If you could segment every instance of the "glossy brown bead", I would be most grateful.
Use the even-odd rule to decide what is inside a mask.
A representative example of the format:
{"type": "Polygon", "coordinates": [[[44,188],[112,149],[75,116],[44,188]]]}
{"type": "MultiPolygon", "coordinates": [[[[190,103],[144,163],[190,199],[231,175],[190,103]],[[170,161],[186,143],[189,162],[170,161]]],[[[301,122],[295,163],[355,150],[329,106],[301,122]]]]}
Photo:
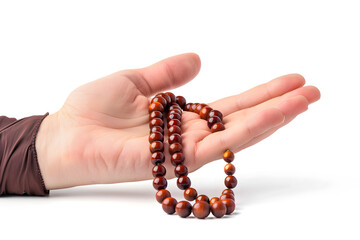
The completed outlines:
{"type": "Polygon", "coordinates": [[[191,181],[189,177],[187,176],[180,176],[177,180],[177,185],[179,189],[184,190],[190,187],[191,185],[191,181]]]}
{"type": "Polygon", "coordinates": [[[201,109],[199,114],[201,119],[207,120],[208,118],[208,116],[210,112],[210,111],[214,110],[210,107],[208,106],[206,106],[201,109]]]}
{"type": "Polygon", "coordinates": [[[228,215],[232,213],[235,209],[235,201],[231,199],[227,198],[226,199],[220,200],[220,201],[224,203],[226,207],[226,215],[228,215]]]}
{"type": "Polygon", "coordinates": [[[181,133],[181,128],[178,126],[172,126],[168,128],[168,135],[170,135],[174,133],[182,134],[181,133]]]}
{"type": "Polygon", "coordinates": [[[165,157],[163,153],[161,152],[154,152],[153,154],[152,152],[151,159],[152,164],[154,164],[155,165],[164,163],[165,159],[165,157]]]}
{"type": "Polygon", "coordinates": [[[154,102],[150,104],[149,107],[149,113],[151,113],[153,111],[158,111],[163,112],[164,110],[164,108],[162,104],[158,102],[154,102]]]}
{"type": "Polygon", "coordinates": [[[173,114],[169,114],[167,117],[167,121],[169,121],[173,119],[176,119],[181,120],[181,115],[177,113],[171,113],[173,114]]]}
{"type": "Polygon", "coordinates": [[[195,109],[194,112],[198,114],[200,114],[201,109],[206,106],[208,105],[205,104],[198,104],[195,109]]]}
{"type": "Polygon", "coordinates": [[[171,103],[176,103],[176,98],[174,94],[170,92],[165,92],[165,94],[169,96],[171,99],[171,103]]]}
{"type": "Polygon", "coordinates": [[[184,193],[184,198],[189,201],[192,201],[196,199],[197,197],[197,191],[193,188],[189,188],[185,190],[184,193]]]}
{"type": "Polygon", "coordinates": [[[200,195],[196,198],[196,202],[200,201],[204,201],[208,203],[210,202],[209,197],[205,195],[200,195]]]}
{"type": "Polygon", "coordinates": [[[213,110],[209,112],[208,118],[216,116],[220,118],[222,122],[223,119],[223,116],[221,112],[217,110],[213,110]]]}
{"type": "Polygon", "coordinates": [[[163,142],[164,140],[164,136],[159,132],[152,132],[149,136],[149,142],[151,143],[155,141],[158,141],[163,142]]]}
{"type": "Polygon", "coordinates": [[[220,197],[220,201],[221,200],[228,198],[231,199],[235,201],[235,198],[233,194],[229,193],[224,193],[226,194],[222,194],[220,197]]]}
{"type": "Polygon", "coordinates": [[[169,145],[169,153],[172,154],[179,152],[183,151],[182,150],[182,145],[179,143],[176,142],[169,145]]]}
{"type": "Polygon", "coordinates": [[[224,190],[223,190],[222,194],[229,194],[227,193],[234,195],[235,196],[234,192],[232,192],[234,191],[230,189],[226,189],[224,190]]]}
{"type": "Polygon", "coordinates": [[[199,103],[193,103],[190,108],[191,113],[192,112],[195,112],[196,108],[199,103]]]}
{"type": "Polygon", "coordinates": [[[155,132],[159,132],[163,134],[164,134],[164,129],[162,127],[158,126],[155,126],[151,128],[150,133],[155,132]]]}
{"type": "Polygon", "coordinates": [[[210,130],[214,124],[221,122],[221,119],[219,117],[215,116],[213,117],[208,118],[207,123],[210,130]]]}
{"type": "Polygon", "coordinates": [[[179,110],[181,113],[182,109],[178,104],[173,104],[169,107],[169,111],[175,110],[179,110]]]}
{"type": "Polygon", "coordinates": [[[166,172],[166,168],[162,165],[155,165],[152,170],[152,173],[154,177],[165,176],[166,172]]]}
{"type": "Polygon", "coordinates": [[[160,177],[155,177],[153,181],[153,186],[156,190],[165,189],[166,189],[167,185],[167,181],[165,177],[159,176],[160,177]]]}
{"type": "Polygon", "coordinates": [[[182,164],[180,164],[176,166],[174,170],[175,176],[179,178],[181,176],[187,176],[188,174],[188,170],[186,166],[182,164]]]}
{"type": "Polygon", "coordinates": [[[167,105],[167,102],[165,98],[161,96],[156,96],[152,99],[151,103],[158,102],[162,104],[165,109],[167,105]]]}
{"type": "Polygon", "coordinates": [[[182,96],[176,96],[176,101],[181,108],[183,109],[186,104],[186,99],[182,96]]]}
{"type": "Polygon", "coordinates": [[[169,121],[168,122],[168,128],[175,125],[176,126],[182,127],[181,126],[181,121],[177,119],[173,119],[169,121]]]}
{"type": "Polygon", "coordinates": [[[226,162],[231,163],[234,159],[234,153],[232,151],[228,150],[226,150],[223,155],[223,158],[226,162]]]}
{"type": "Polygon", "coordinates": [[[235,188],[237,184],[237,178],[236,180],[235,176],[227,176],[224,181],[226,187],[232,189],[230,188],[235,188]]]}
{"type": "Polygon", "coordinates": [[[171,159],[170,160],[172,165],[175,166],[180,165],[178,164],[183,164],[183,163],[185,159],[184,154],[180,152],[176,152],[178,153],[174,153],[171,155],[171,159]]]}
{"type": "Polygon", "coordinates": [[[150,120],[149,124],[150,128],[154,127],[155,126],[159,126],[163,128],[164,127],[164,123],[162,119],[158,118],[152,118],[154,119],[150,120]]]}
{"type": "Polygon", "coordinates": [[[211,128],[211,132],[213,133],[225,130],[225,127],[223,123],[219,122],[220,123],[215,123],[211,128]]]}
{"type": "Polygon", "coordinates": [[[149,115],[149,121],[154,118],[158,118],[162,119],[163,117],[163,113],[162,113],[159,111],[152,111],[149,115]]]}
{"type": "Polygon", "coordinates": [[[185,201],[181,201],[177,203],[175,209],[176,212],[180,217],[185,218],[189,216],[191,214],[192,210],[192,206],[189,202],[185,201]]]}
{"type": "Polygon", "coordinates": [[[233,175],[234,174],[236,169],[234,165],[230,163],[229,163],[224,166],[224,170],[225,174],[229,175],[233,175]]]}
{"type": "Polygon", "coordinates": [[[162,203],[162,207],[165,212],[169,214],[171,214],[175,213],[175,209],[177,202],[178,201],[174,198],[172,197],[168,197],[164,199],[162,203]]]}
{"type": "Polygon", "coordinates": [[[158,94],[154,97],[160,96],[166,99],[167,103],[167,107],[168,106],[171,104],[171,100],[170,96],[164,93],[160,93],[158,94]]]}
{"type": "Polygon", "coordinates": [[[176,113],[182,115],[182,111],[176,108],[176,109],[171,110],[167,113],[169,114],[167,115],[176,113]]]}
{"type": "Polygon", "coordinates": [[[203,219],[207,217],[210,213],[210,206],[208,202],[204,201],[197,201],[193,206],[193,212],[194,216],[200,219],[203,219]]]}
{"type": "Polygon", "coordinates": [[[192,105],[192,103],[187,103],[184,108],[184,111],[190,111],[190,109],[192,105]]]}
{"type": "Polygon", "coordinates": [[[159,141],[155,141],[150,144],[150,149],[151,153],[158,152],[163,152],[164,148],[164,146],[162,142],[159,141]]]}
{"type": "Polygon", "coordinates": [[[177,143],[181,144],[182,142],[182,138],[180,134],[175,133],[171,135],[168,137],[168,143],[170,144],[177,143]]]}
{"type": "Polygon", "coordinates": [[[218,197],[213,197],[212,199],[211,197],[209,204],[210,202],[210,206],[211,208],[212,204],[220,200],[218,197]]]}
{"type": "Polygon", "coordinates": [[[162,190],[158,190],[156,194],[156,200],[160,203],[162,203],[165,198],[171,197],[171,195],[169,191],[165,189],[160,189],[162,190]]]}
{"type": "Polygon", "coordinates": [[[221,201],[218,201],[214,202],[211,206],[211,211],[213,215],[217,218],[219,218],[223,217],[226,213],[227,209],[225,204],[221,201]]]}

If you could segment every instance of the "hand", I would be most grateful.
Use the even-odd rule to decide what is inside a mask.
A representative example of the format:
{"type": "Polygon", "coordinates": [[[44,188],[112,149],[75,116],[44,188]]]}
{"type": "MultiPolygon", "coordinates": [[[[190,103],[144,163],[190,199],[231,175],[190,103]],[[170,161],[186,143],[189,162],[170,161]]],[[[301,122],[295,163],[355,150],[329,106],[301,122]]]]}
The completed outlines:
{"type": "MultiPolygon", "coordinates": [[[[152,178],[148,137],[149,133],[148,118],[148,108],[150,97],[160,92],[178,87],[186,83],[195,77],[200,69],[200,58],[195,54],[190,53],[171,57],[145,68],[133,70],[124,70],[86,84],[76,89],[70,94],[65,103],[59,111],[46,117],[41,125],[37,136],[36,145],[40,167],[47,189],[54,189],[89,184],[122,182],[143,180],[152,178]]],[[[183,112],[183,131],[182,135],[186,165],[191,172],[207,163],[220,158],[224,150],[228,149],[237,152],[256,143],[269,136],[277,130],[291,121],[299,114],[307,110],[309,104],[315,102],[321,97],[317,88],[311,86],[303,87],[305,83],[304,78],[297,74],[290,74],[275,79],[241,94],[224,98],[209,104],[213,108],[221,111],[224,115],[225,130],[211,134],[204,120],[200,119],[197,114],[189,112],[183,112]]],[[[165,143],[167,178],[174,177],[173,168],[169,162],[169,155],[165,143]]]]}

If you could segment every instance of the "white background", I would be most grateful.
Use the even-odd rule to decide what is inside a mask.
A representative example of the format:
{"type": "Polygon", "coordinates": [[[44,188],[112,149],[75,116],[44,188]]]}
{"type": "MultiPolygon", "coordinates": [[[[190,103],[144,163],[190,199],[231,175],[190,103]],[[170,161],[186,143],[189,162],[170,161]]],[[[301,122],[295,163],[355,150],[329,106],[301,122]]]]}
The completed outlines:
{"type": "MultiPolygon", "coordinates": [[[[0,114],[17,118],[49,112],[53,113],[61,107],[67,96],[77,86],[122,69],[143,67],[169,56],[185,52],[197,52],[202,59],[202,71],[192,82],[174,91],[193,101],[209,102],[225,96],[236,94],[283,74],[298,72],[306,78],[307,84],[317,86],[322,94],[321,100],[310,106],[309,110],[272,136],[259,144],[236,154],[236,176],[239,182],[236,192],[237,213],[227,218],[200,220],[166,215],[155,200],[151,181],[105,185],[87,186],[51,191],[50,197],[0,197],[1,239],[132,239],[136,237],[143,239],[186,239],[190,237],[249,239],[360,239],[360,189],[359,118],[360,10],[356,1],[305,1],[184,1],[0,1],[0,114]],[[206,92],[198,92],[205,87],[206,92]]],[[[191,175],[193,186],[200,191],[213,196],[222,189],[223,163],[219,161],[207,165],[191,175]]],[[[180,199],[180,194],[171,180],[169,189],[180,199]]]]}

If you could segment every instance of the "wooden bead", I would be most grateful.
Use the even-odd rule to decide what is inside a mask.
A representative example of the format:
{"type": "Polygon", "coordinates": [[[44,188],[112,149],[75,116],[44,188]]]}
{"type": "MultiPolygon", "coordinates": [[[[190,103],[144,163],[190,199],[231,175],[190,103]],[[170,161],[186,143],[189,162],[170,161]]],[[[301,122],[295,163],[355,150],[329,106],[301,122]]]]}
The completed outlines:
{"type": "Polygon", "coordinates": [[[198,104],[195,109],[194,112],[198,114],[200,114],[201,109],[206,106],[208,105],[205,104],[198,104]]]}
{"type": "Polygon", "coordinates": [[[164,108],[162,104],[158,102],[154,102],[150,104],[149,107],[149,113],[151,113],[153,111],[158,111],[163,112],[164,110],[164,108]]]}
{"type": "Polygon", "coordinates": [[[188,174],[188,170],[186,166],[182,164],[180,164],[176,166],[174,170],[175,176],[179,178],[181,176],[187,176],[188,174]]]}
{"type": "Polygon", "coordinates": [[[210,206],[208,202],[204,201],[197,201],[193,206],[193,212],[194,216],[200,219],[203,219],[207,217],[210,213],[210,206]]]}
{"type": "Polygon", "coordinates": [[[224,203],[226,207],[226,215],[228,215],[232,213],[235,209],[235,201],[231,199],[227,198],[226,199],[220,200],[220,201],[224,203]]]}
{"type": "Polygon", "coordinates": [[[190,109],[192,105],[192,103],[187,103],[184,108],[184,111],[190,111],[190,109]]]}
{"type": "Polygon", "coordinates": [[[237,184],[237,178],[236,180],[235,176],[228,176],[226,177],[224,182],[226,187],[232,189],[230,188],[235,188],[237,184]]]}
{"type": "Polygon", "coordinates": [[[171,99],[171,103],[176,103],[176,98],[174,94],[170,92],[165,92],[165,94],[169,96],[171,99]]]}
{"type": "Polygon", "coordinates": [[[182,115],[182,111],[178,109],[174,109],[172,110],[171,110],[167,113],[169,114],[167,115],[176,113],[182,115]]]}
{"type": "Polygon", "coordinates": [[[197,197],[197,191],[193,188],[189,188],[185,190],[184,193],[184,198],[189,201],[192,201],[196,199],[197,197]]]}
{"type": "Polygon", "coordinates": [[[158,102],[162,104],[165,109],[167,106],[167,102],[165,98],[161,96],[156,96],[152,99],[151,103],[158,102]]]}
{"type": "Polygon", "coordinates": [[[223,158],[226,162],[231,163],[234,159],[234,153],[232,151],[228,150],[226,150],[223,155],[223,158]]]}
{"type": "Polygon", "coordinates": [[[218,197],[213,197],[212,199],[211,197],[209,204],[210,202],[210,206],[211,208],[212,204],[220,200],[218,197]]]}
{"type": "Polygon", "coordinates": [[[152,170],[152,173],[154,177],[165,176],[166,172],[166,168],[162,165],[155,165],[152,170]]]}
{"type": "Polygon", "coordinates": [[[167,181],[165,177],[159,176],[160,177],[155,177],[153,181],[153,186],[156,190],[165,189],[166,189],[167,185],[167,181]]]}
{"type": "Polygon", "coordinates": [[[210,130],[212,126],[216,123],[222,122],[221,121],[221,119],[219,117],[215,116],[213,117],[209,117],[207,121],[207,123],[210,130]]]}
{"type": "Polygon", "coordinates": [[[162,127],[158,126],[155,126],[151,128],[150,133],[155,132],[160,132],[160,133],[164,134],[164,131],[162,127]]]}
{"type": "Polygon", "coordinates": [[[181,152],[182,150],[182,145],[179,143],[176,142],[169,145],[169,153],[172,154],[176,153],[177,152],[181,152]]]}
{"type": "Polygon", "coordinates": [[[181,135],[180,135],[176,133],[173,134],[168,137],[168,143],[170,144],[177,143],[181,144],[182,142],[182,140],[181,135]]]}
{"type": "Polygon", "coordinates": [[[196,198],[196,202],[203,201],[208,202],[209,204],[210,201],[208,197],[209,196],[204,195],[200,195],[196,198]]]}
{"type": "Polygon", "coordinates": [[[185,218],[189,216],[191,214],[192,210],[192,206],[189,202],[185,201],[181,201],[177,203],[175,209],[176,212],[180,217],[185,218]]]}
{"type": "Polygon", "coordinates": [[[222,194],[226,194],[229,193],[235,196],[234,192],[232,192],[234,191],[230,189],[227,189],[223,190],[222,194]]]}
{"type": "Polygon", "coordinates": [[[160,96],[166,99],[167,103],[167,106],[170,106],[171,102],[171,100],[170,96],[164,93],[160,93],[158,94],[154,97],[160,96]]]}
{"type": "Polygon", "coordinates": [[[211,211],[213,215],[217,218],[219,218],[223,217],[226,213],[227,209],[225,204],[221,201],[218,201],[214,202],[211,206],[211,211]]]}
{"type": "Polygon", "coordinates": [[[149,115],[149,121],[154,118],[158,118],[163,119],[163,113],[162,113],[159,111],[152,111],[149,115]]]}
{"type": "Polygon", "coordinates": [[[208,106],[206,106],[201,109],[199,114],[201,119],[207,120],[208,118],[208,116],[210,112],[210,111],[214,110],[210,107],[208,106]]]}
{"type": "Polygon", "coordinates": [[[150,149],[151,153],[158,152],[163,152],[164,148],[164,146],[162,142],[159,141],[155,141],[150,144],[150,149]]]}
{"type": "Polygon", "coordinates": [[[195,112],[195,110],[197,106],[199,103],[193,103],[190,108],[191,113],[192,112],[195,112]]]}
{"type": "Polygon", "coordinates": [[[220,201],[221,200],[228,198],[229,198],[235,201],[235,198],[233,194],[229,193],[224,193],[226,194],[222,194],[220,197],[220,201]]]}
{"type": "Polygon", "coordinates": [[[225,174],[229,175],[233,175],[235,173],[235,169],[236,170],[234,165],[230,163],[229,163],[225,165],[224,170],[225,174]]]}
{"type": "Polygon", "coordinates": [[[155,141],[158,141],[163,142],[164,140],[164,139],[163,135],[159,132],[154,132],[150,134],[149,137],[149,142],[151,143],[155,141]]]}
{"type": "Polygon", "coordinates": [[[181,127],[181,121],[177,119],[173,119],[169,121],[168,122],[168,128],[170,128],[172,126],[176,126],[181,127]]]}
{"type": "Polygon", "coordinates": [[[217,110],[213,110],[209,112],[208,118],[216,116],[220,118],[222,122],[223,119],[223,116],[221,112],[217,110]]]}
{"type": "Polygon", "coordinates": [[[186,99],[182,96],[176,96],[176,104],[177,102],[179,106],[183,109],[185,107],[186,103],[186,99]]]}
{"type": "Polygon", "coordinates": [[[177,185],[179,189],[184,190],[190,187],[191,185],[191,181],[189,177],[187,176],[180,176],[177,180],[177,185]]]}
{"type": "Polygon", "coordinates": [[[181,120],[181,115],[177,113],[171,113],[173,114],[169,114],[167,117],[167,121],[169,121],[173,119],[176,119],[181,120]]]}
{"type": "Polygon", "coordinates": [[[163,128],[164,127],[164,123],[162,119],[158,118],[152,118],[154,119],[150,120],[149,124],[150,128],[154,127],[155,126],[159,126],[163,128]]]}
{"type": "Polygon", "coordinates": [[[176,110],[180,111],[181,112],[182,112],[182,108],[177,104],[175,104],[177,103],[173,104],[169,107],[169,111],[176,110]]]}
{"type": "Polygon", "coordinates": [[[174,133],[182,134],[181,133],[181,128],[178,126],[170,126],[172,127],[168,128],[168,135],[170,135],[174,133]]]}
{"type": "Polygon", "coordinates": [[[156,165],[164,163],[165,159],[165,157],[163,153],[161,152],[154,152],[153,154],[152,152],[151,159],[152,164],[156,165]]]}
{"type": "Polygon", "coordinates": [[[162,190],[158,190],[156,194],[156,200],[160,203],[162,203],[165,198],[171,197],[171,195],[169,191],[165,189],[160,189],[162,190]]]}
{"type": "Polygon", "coordinates": [[[215,123],[213,126],[212,124],[211,131],[213,133],[225,130],[225,127],[223,123],[219,122],[220,123],[215,123]]]}
{"type": "Polygon", "coordinates": [[[173,153],[171,156],[171,160],[170,160],[172,165],[175,166],[180,165],[178,164],[183,164],[183,163],[185,159],[184,154],[180,152],[176,152],[178,153],[173,153]]]}
{"type": "Polygon", "coordinates": [[[162,207],[165,212],[169,214],[171,214],[175,213],[175,209],[177,202],[178,201],[174,198],[172,197],[168,197],[164,199],[162,203],[162,207]]]}

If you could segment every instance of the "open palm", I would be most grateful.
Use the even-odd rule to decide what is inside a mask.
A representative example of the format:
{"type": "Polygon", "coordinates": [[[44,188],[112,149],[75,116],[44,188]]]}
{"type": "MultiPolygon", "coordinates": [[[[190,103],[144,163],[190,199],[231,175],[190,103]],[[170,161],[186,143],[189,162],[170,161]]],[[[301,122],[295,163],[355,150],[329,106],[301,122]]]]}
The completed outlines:
{"type": "MultiPolygon", "coordinates": [[[[80,185],[144,180],[152,178],[148,137],[149,131],[148,105],[152,96],[159,92],[175,88],[186,83],[195,77],[200,69],[200,58],[195,54],[189,53],[172,57],[145,68],[121,71],[81,86],[72,92],[61,109],[44,120],[39,131],[37,141],[38,159],[47,189],[63,188],[80,185]],[[48,142],[46,153],[41,151],[44,141],[48,142]]],[[[303,77],[297,74],[291,74],[278,78],[238,95],[225,98],[208,104],[213,108],[221,111],[224,115],[224,123],[227,130],[211,134],[204,120],[200,119],[197,114],[189,112],[183,112],[182,136],[186,165],[192,172],[207,163],[219,158],[226,148],[235,152],[252,145],[267,137],[306,110],[309,104],[319,99],[320,94],[317,88],[311,86],[303,87],[305,83],[303,77]]],[[[168,160],[165,165],[168,170],[166,178],[175,177],[168,160]]],[[[170,159],[166,143],[165,139],[165,149],[166,159],[170,159]]]]}

